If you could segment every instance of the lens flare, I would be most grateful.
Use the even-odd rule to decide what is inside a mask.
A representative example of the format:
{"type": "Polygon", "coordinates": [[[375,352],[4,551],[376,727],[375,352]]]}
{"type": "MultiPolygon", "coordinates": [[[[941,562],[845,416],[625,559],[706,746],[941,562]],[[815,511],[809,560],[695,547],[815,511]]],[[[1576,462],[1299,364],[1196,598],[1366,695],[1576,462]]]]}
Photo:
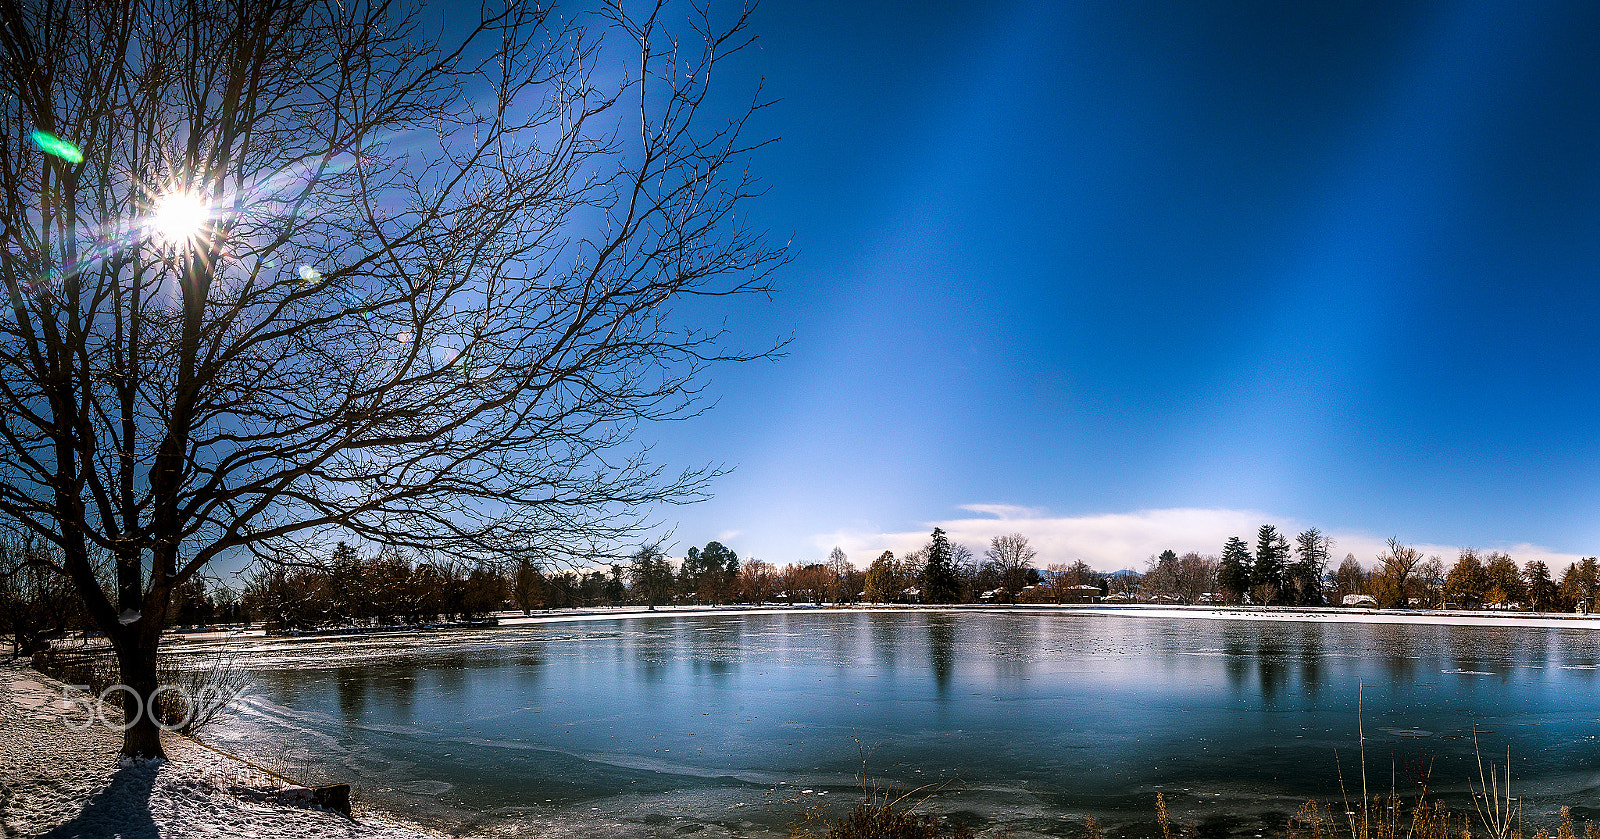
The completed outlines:
{"type": "Polygon", "coordinates": [[[176,192],[161,196],[150,219],[150,226],[158,237],[171,244],[184,244],[199,236],[209,220],[210,208],[206,200],[188,193],[176,192]]]}
{"type": "Polygon", "coordinates": [[[74,164],[81,163],[84,159],[81,151],[73,144],[42,131],[33,131],[30,136],[37,147],[43,151],[74,164]]]}

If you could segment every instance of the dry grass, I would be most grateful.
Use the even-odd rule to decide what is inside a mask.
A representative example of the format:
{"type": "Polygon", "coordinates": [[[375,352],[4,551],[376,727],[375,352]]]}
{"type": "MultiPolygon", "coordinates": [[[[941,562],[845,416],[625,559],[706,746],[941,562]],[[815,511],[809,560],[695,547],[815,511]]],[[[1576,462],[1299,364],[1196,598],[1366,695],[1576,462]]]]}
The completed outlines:
{"type": "MultiPolygon", "coordinates": [[[[829,824],[822,839],[932,839],[944,835],[957,839],[973,839],[974,833],[964,822],[949,824],[950,833],[941,834],[942,821],[940,817],[917,811],[943,784],[917,788],[905,793],[894,795],[869,781],[867,773],[867,750],[857,741],[861,762],[857,777],[863,798],[848,815],[829,824]]],[[[797,825],[791,829],[791,839],[814,839],[814,834],[805,826],[797,825]]],[[[813,810],[805,813],[805,822],[812,823],[819,821],[817,812],[813,810]]]]}
{"type": "MultiPolygon", "coordinates": [[[[222,649],[211,655],[164,656],[158,659],[158,684],[163,686],[156,699],[161,722],[180,735],[193,736],[203,728],[230,715],[248,684],[248,675],[235,651],[222,649]]],[[[113,655],[50,651],[35,657],[33,666],[41,672],[69,685],[85,686],[91,696],[103,696],[107,704],[120,708],[127,693],[122,690],[105,691],[122,681],[117,660],[113,655]]]]}

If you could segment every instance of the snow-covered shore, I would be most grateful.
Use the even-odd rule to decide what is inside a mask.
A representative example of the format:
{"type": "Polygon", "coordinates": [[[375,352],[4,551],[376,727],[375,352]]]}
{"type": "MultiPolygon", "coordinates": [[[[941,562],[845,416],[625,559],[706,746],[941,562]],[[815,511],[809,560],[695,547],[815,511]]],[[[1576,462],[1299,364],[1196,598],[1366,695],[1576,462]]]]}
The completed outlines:
{"type": "MultiPolygon", "coordinates": [[[[1025,612],[1105,616],[1247,621],[1455,625],[1600,630],[1600,615],[1472,610],[1390,610],[1355,608],[1334,608],[1154,605],[1150,604],[961,604],[948,606],[858,603],[845,605],[771,604],[756,606],[661,606],[652,611],[633,606],[589,607],[541,611],[528,615],[516,610],[495,614],[500,627],[607,620],[751,614],[790,614],[835,611],[970,611],[1025,612]]],[[[224,641],[245,642],[266,638],[259,628],[176,632],[169,636],[168,643],[224,641]]],[[[312,641],[335,633],[321,633],[297,637],[312,641]]],[[[273,641],[292,640],[295,636],[274,636],[273,641]]],[[[398,634],[415,633],[416,629],[394,630],[398,634]]],[[[431,630],[448,634],[451,629],[431,630]]]]}
{"type": "Polygon", "coordinates": [[[232,789],[266,789],[281,782],[233,757],[171,734],[164,744],[172,761],[119,765],[117,755],[120,733],[97,723],[77,732],[67,726],[82,726],[87,719],[83,703],[64,701],[62,684],[17,662],[0,663],[0,827],[8,837],[155,839],[159,837],[304,837],[320,839],[438,839],[438,835],[416,827],[358,813],[355,821],[329,812],[243,800],[232,789]]]}
{"type": "Polygon", "coordinates": [[[1079,614],[1218,620],[1285,621],[1337,623],[1411,624],[1600,630],[1600,616],[1543,612],[1499,612],[1464,610],[1396,610],[1332,608],[1214,606],[1096,605],[971,607],[1042,611],[1067,610],[1079,614]]]}
{"type": "Polygon", "coordinates": [[[860,603],[834,606],[787,605],[702,607],[664,606],[653,612],[624,607],[561,610],[524,616],[519,612],[506,612],[499,615],[500,626],[629,618],[767,613],[805,613],[837,610],[887,612],[925,611],[1028,612],[1048,614],[1248,621],[1443,625],[1600,630],[1600,616],[1545,612],[1452,610],[1222,606],[1218,605],[1192,606],[1142,604],[960,604],[948,606],[860,603]]]}

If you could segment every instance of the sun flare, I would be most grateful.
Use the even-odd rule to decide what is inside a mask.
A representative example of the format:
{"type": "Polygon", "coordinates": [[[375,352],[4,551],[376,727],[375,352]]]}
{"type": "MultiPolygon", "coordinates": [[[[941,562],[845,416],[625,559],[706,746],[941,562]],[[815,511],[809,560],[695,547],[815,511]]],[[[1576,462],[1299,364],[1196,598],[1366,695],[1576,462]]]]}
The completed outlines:
{"type": "Polygon", "coordinates": [[[175,192],[162,195],[156,203],[150,222],[151,228],[160,239],[169,244],[184,244],[199,236],[209,219],[210,207],[206,200],[194,194],[183,192],[175,192]]]}

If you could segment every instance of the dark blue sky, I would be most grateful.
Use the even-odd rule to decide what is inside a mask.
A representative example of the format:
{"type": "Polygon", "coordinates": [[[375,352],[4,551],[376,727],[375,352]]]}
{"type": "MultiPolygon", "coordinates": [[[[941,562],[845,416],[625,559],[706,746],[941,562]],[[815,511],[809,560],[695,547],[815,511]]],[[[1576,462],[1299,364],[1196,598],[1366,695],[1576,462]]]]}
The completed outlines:
{"type": "Polygon", "coordinates": [[[1517,547],[1516,557],[1600,553],[1600,275],[1600,4],[1568,3],[809,3],[767,1],[755,15],[760,42],[723,81],[743,94],[762,76],[775,103],[754,128],[783,139],[754,162],[770,193],[751,207],[752,222],[794,242],[798,257],[777,279],[780,295],[734,309],[729,324],[750,342],[793,333],[785,359],[714,370],[708,391],[721,401],[704,419],[650,430],[669,464],[736,464],[707,503],[662,511],[681,549],[722,536],[738,552],[778,563],[821,559],[837,542],[862,566],[882,547],[904,550],[941,522],[980,549],[986,532],[1022,531],[1041,546],[1041,563],[1083,558],[1104,569],[1138,564],[1161,547],[1212,552],[1249,522],[1322,527],[1365,562],[1384,536],[1433,547],[1517,547]]]}

